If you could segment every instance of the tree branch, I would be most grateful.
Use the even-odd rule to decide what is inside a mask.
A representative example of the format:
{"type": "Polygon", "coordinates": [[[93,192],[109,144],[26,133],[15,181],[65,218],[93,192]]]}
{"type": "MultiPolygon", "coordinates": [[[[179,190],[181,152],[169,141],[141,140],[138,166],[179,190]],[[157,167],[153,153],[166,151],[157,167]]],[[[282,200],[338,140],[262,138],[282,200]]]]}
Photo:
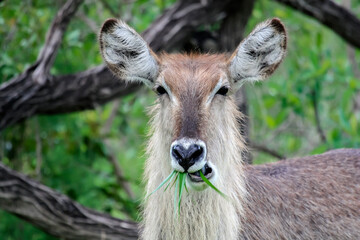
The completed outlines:
{"type": "Polygon", "coordinates": [[[345,40],[351,44],[355,47],[360,48],[360,20],[352,13],[345,8],[339,5],[331,0],[275,0],[278,2],[284,4],[293,8],[307,15],[316,19],[332,30],[345,40]]]}
{"type": "Polygon", "coordinates": [[[126,95],[138,89],[141,86],[137,84],[125,84],[114,77],[104,65],[100,65],[86,71],[74,74],[59,76],[49,76],[45,84],[41,85],[35,84],[29,79],[32,69],[28,69],[25,73],[0,86],[0,123],[0,130],[25,119],[37,114],[55,114],[72,112],[87,109],[92,109],[113,99],[119,97],[126,95]]]}
{"type": "Polygon", "coordinates": [[[138,227],[136,223],[117,219],[102,213],[97,212],[84,207],[65,196],[10,169],[0,163],[0,208],[16,215],[30,222],[44,231],[52,235],[66,239],[85,239],[89,240],[102,239],[120,239],[129,240],[138,238],[138,227]]]}
{"type": "Polygon", "coordinates": [[[57,54],[57,51],[62,41],[63,36],[70,21],[83,1],[84,0],[68,0],[64,5],[58,12],[47,33],[46,40],[44,46],[40,52],[38,56],[37,62],[37,66],[32,75],[33,79],[40,85],[44,84],[47,79],[47,75],[48,75],[57,54]]]}

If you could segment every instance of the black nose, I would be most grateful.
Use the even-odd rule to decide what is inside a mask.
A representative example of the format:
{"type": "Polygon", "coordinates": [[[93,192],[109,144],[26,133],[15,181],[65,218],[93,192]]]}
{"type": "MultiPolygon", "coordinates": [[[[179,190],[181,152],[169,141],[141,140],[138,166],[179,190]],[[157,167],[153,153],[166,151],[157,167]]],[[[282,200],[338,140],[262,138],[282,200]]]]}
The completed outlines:
{"type": "Polygon", "coordinates": [[[204,150],[202,146],[195,144],[190,145],[190,147],[186,149],[182,145],[178,144],[172,147],[172,156],[178,161],[179,165],[183,167],[186,172],[192,165],[193,165],[198,161],[202,159],[204,154],[204,150]]]}

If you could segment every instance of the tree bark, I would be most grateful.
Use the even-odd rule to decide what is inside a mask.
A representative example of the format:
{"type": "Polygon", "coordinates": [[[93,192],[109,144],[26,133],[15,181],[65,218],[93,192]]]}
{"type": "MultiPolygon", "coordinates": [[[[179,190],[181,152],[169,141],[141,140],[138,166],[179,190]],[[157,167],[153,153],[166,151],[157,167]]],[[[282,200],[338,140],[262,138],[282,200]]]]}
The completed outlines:
{"type": "Polygon", "coordinates": [[[82,206],[65,196],[6,167],[0,163],[0,208],[16,215],[52,235],[64,239],[82,239],[93,240],[97,239],[126,240],[138,239],[138,227],[136,223],[117,219],[105,214],[94,211],[82,206]]]}

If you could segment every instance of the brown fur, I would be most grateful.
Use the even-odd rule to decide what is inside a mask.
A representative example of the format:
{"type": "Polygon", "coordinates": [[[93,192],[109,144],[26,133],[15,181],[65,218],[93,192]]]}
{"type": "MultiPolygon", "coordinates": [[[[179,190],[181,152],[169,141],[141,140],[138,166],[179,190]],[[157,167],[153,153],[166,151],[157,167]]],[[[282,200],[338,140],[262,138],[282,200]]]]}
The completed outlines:
{"type": "Polygon", "coordinates": [[[218,55],[205,55],[191,54],[187,55],[179,54],[173,54],[171,55],[163,53],[160,58],[162,63],[162,75],[166,83],[172,91],[172,94],[179,100],[181,107],[175,110],[174,114],[176,117],[176,128],[174,138],[189,137],[201,139],[205,135],[201,132],[201,128],[205,123],[206,118],[202,109],[205,100],[217,83],[222,73],[225,75],[225,70],[226,66],[225,62],[226,58],[224,54],[218,55]]]}
{"type": "Polygon", "coordinates": [[[245,219],[241,236],[245,239],[360,239],[360,149],[339,149],[319,155],[289,160],[258,166],[247,166],[245,171],[247,182],[248,198],[245,207],[245,219]]]}

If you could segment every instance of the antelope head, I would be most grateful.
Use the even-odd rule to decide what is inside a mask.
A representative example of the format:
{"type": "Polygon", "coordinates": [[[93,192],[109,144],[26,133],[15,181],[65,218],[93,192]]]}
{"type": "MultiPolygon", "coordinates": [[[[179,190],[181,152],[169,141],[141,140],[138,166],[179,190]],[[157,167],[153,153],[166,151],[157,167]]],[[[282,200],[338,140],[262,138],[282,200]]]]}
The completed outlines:
{"type": "Polygon", "coordinates": [[[141,36],[123,22],[113,19],[108,19],[101,28],[100,39],[101,53],[107,65],[117,77],[125,81],[139,81],[153,89],[158,96],[158,102],[155,108],[156,121],[152,136],[156,139],[153,144],[162,145],[152,147],[166,149],[156,157],[158,167],[166,169],[169,173],[173,170],[188,173],[187,184],[194,190],[203,190],[206,186],[199,175],[199,170],[211,181],[215,184],[228,171],[233,171],[234,166],[228,161],[240,161],[242,142],[238,132],[237,117],[239,116],[232,96],[244,82],[252,82],[265,79],[274,72],[284,57],[286,50],[286,34],[283,24],[277,19],[272,19],[258,25],[239,45],[232,55],[220,54],[211,55],[155,54],[148,46],[141,36]]]}

